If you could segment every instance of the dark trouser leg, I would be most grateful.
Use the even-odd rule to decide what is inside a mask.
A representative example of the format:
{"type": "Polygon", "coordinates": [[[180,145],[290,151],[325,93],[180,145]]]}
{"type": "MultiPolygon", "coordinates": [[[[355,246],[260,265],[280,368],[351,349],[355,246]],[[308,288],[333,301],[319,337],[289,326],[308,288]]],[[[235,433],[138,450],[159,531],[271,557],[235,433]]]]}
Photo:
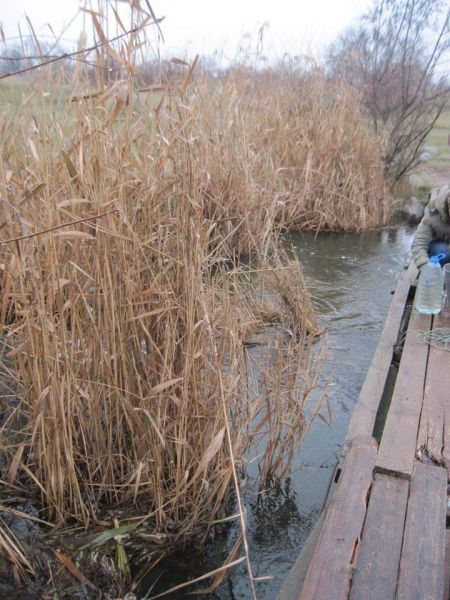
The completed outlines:
{"type": "Polygon", "coordinates": [[[442,253],[446,256],[440,262],[441,266],[450,262],[450,250],[449,245],[447,242],[440,240],[435,240],[430,243],[428,249],[428,256],[434,256],[442,253]]]}

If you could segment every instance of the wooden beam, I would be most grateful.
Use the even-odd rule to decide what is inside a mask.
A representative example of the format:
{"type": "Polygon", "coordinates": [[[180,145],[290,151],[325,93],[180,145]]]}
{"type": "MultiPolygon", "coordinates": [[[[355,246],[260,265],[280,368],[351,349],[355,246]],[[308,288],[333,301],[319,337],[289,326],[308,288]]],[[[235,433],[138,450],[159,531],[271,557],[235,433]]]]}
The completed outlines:
{"type": "Polygon", "coordinates": [[[409,483],[405,480],[380,474],[375,476],[373,484],[356,567],[350,594],[350,600],[394,600],[396,592],[401,550],[409,489],[409,483]]]}
{"type": "Polygon", "coordinates": [[[306,574],[299,600],[342,600],[347,597],[353,568],[354,553],[360,538],[366,512],[367,495],[371,484],[377,449],[375,440],[367,437],[354,439],[345,459],[341,475],[332,500],[328,508],[323,526],[306,574]]]}
{"type": "MultiPolygon", "coordinates": [[[[423,405],[417,442],[417,450],[419,454],[422,452],[438,464],[449,464],[449,458],[445,450],[450,443],[446,435],[445,420],[450,417],[450,354],[441,348],[431,347],[429,355],[423,405]]],[[[448,327],[448,322],[439,314],[434,320],[433,328],[448,327]]]]}
{"type": "Polygon", "coordinates": [[[397,600],[407,600],[444,599],[444,594],[446,527],[447,484],[447,472],[445,468],[416,462],[411,482],[400,565],[400,571],[397,595],[397,600]]]}
{"type": "Polygon", "coordinates": [[[374,425],[393,355],[393,350],[396,343],[410,288],[415,283],[417,276],[417,269],[412,262],[395,291],[385,322],[383,330],[372,360],[351,419],[346,439],[349,443],[355,437],[373,432],[374,425]]]}
{"type": "Polygon", "coordinates": [[[450,531],[448,528],[446,531],[446,540],[445,555],[444,578],[444,592],[443,599],[448,600],[450,597],[450,531]]]}
{"type": "Polygon", "coordinates": [[[431,324],[431,316],[422,314],[413,309],[403,351],[398,374],[380,445],[376,466],[377,471],[410,479],[412,472],[415,458],[417,437],[423,400],[425,379],[429,349],[420,333],[430,330],[431,324]]]}

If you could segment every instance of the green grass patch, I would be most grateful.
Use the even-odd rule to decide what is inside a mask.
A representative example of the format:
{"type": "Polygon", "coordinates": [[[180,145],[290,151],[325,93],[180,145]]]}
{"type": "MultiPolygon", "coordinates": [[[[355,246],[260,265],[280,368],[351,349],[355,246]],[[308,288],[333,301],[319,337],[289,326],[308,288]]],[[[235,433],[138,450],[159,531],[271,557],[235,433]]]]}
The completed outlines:
{"type": "Polygon", "coordinates": [[[427,166],[434,168],[450,167],[450,147],[448,143],[450,132],[450,106],[443,111],[432,130],[426,139],[425,145],[436,149],[436,154],[430,158],[430,160],[426,162],[427,166]],[[445,156],[449,158],[442,158],[445,156]]]}

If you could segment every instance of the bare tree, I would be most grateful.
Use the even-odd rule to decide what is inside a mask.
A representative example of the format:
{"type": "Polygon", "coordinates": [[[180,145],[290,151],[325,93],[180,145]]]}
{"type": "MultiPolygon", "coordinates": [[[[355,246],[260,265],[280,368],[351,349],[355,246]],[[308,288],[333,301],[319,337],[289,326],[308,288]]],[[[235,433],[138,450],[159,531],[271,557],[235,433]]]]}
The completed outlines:
{"type": "Polygon", "coordinates": [[[370,12],[361,19],[357,27],[346,32],[329,50],[327,61],[333,76],[346,78],[350,83],[361,90],[371,118],[375,131],[384,133],[387,138],[385,161],[386,173],[394,183],[417,165],[423,143],[449,99],[450,87],[443,65],[443,60],[450,50],[450,10],[445,0],[378,0],[370,12]]]}

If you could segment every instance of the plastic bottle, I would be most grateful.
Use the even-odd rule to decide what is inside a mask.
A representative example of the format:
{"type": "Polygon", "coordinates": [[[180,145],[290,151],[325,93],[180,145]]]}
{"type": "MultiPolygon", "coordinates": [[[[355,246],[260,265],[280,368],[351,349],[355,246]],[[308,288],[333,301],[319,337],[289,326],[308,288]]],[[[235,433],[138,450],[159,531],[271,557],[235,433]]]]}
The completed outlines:
{"type": "Polygon", "coordinates": [[[426,314],[438,314],[441,309],[444,281],[444,275],[439,262],[446,255],[442,254],[430,257],[429,262],[425,265],[420,274],[417,291],[416,307],[419,312],[426,314]]]}

